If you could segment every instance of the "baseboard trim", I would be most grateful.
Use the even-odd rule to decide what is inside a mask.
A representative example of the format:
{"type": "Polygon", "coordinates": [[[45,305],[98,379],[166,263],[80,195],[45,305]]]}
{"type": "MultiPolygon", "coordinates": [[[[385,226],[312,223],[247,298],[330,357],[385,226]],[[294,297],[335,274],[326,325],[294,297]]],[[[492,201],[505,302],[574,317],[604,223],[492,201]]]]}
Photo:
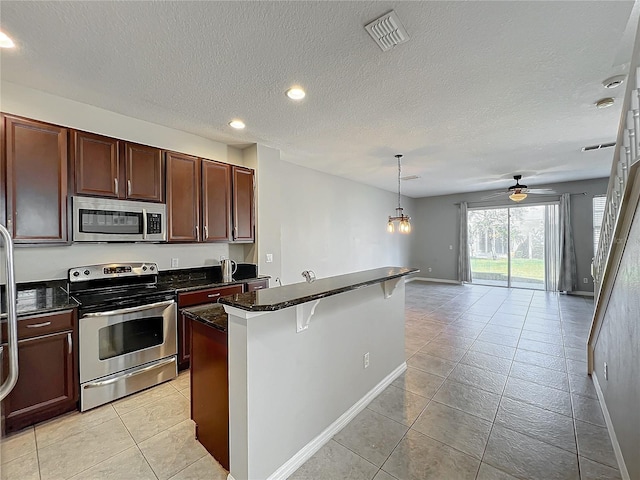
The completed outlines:
{"type": "Polygon", "coordinates": [[[604,396],[594,371],[591,375],[603,414],[614,452],[618,463],[618,467],[622,478],[622,480],[631,480],[627,469],[617,437],[614,430],[612,421],[605,402],[604,396]]]}
{"type": "MultiPolygon", "coordinates": [[[[404,362],[366,394],[320,434],[312,440],[273,473],[267,480],[276,480],[285,479],[292,474],[356,416],[380,393],[407,369],[407,364],[404,362]]],[[[234,480],[230,473],[227,480],[234,480]]]]}
{"type": "Polygon", "coordinates": [[[454,284],[458,285],[462,284],[462,282],[454,280],[442,279],[435,278],[419,277],[413,277],[406,282],[417,281],[429,282],[440,283],[454,284]]]}
{"type": "Polygon", "coordinates": [[[585,296],[590,297],[594,297],[594,292],[590,291],[572,291],[567,293],[569,294],[567,295],[585,296]]]}

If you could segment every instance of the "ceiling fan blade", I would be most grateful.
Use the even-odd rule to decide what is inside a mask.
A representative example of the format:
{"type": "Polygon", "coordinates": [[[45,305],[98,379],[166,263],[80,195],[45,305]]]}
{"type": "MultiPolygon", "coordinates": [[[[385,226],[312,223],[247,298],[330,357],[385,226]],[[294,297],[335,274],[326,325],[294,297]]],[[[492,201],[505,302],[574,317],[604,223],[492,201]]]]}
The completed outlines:
{"type": "Polygon", "coordinates": [[[509,192],[500,192],[492,194],[481,198],[480,200],[494,199],[500,197],[502,197],[509,194],[509,192]]]}
{"type": "Polygon", "coordinates": [[[558,193],[551,189],[537,189],[533,188],[535,189],[527,189],[527,193],[540,194],[558,194],[558,193]]]}

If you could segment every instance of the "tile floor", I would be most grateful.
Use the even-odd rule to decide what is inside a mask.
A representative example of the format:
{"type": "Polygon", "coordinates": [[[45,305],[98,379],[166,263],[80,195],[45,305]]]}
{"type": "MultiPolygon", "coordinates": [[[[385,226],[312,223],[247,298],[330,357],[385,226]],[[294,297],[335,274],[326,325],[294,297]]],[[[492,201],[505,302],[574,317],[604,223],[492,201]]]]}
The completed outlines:
{"type": "MultiPolygon", "coordinates": [[[[589,300],[534,291],[477,286],[440,285],[416,282],[406,285],[406,351],[408,370],[293,475],[291,479],[327,480],[358,479],[392,480],[397,479],[487,480],[526,479],[620,479],[595,390],[586,372],[584,347],[593,305],[589,300]]],[[[226,473],[194,439],[194,425],[189,418],[189,376],[182,373],[176,380],[83,414],[75,413],[29,428],[4,440],[2,454],[2,480],[44,480],[75,479],[90,480],[126,479],[226,480],[226,473]]]]}
{"type": "Polygon", "coordinates": [[[81,414],[76,412],[39,424],[12,435],[2,442],[2,480],[168,480],[198,480],[226,480],[227,473],[195,439],[195,425],[190,419],[189,396],[189,373],[180,373],[176,379],[143,392],[81,414]]]}
{"type": "Polygon", "coordinates": [[[586,373],[586,339],[593,309],[593,300],[536,291],[477,286],[442,285],[414,282],[406,285],[406,342],[407,371],[382,393],[360,414],[290,478],[295,479],[375,479],[504,480],[516,478],[538,480],[567,479],[621,479],[593,385],[586,373]]]}

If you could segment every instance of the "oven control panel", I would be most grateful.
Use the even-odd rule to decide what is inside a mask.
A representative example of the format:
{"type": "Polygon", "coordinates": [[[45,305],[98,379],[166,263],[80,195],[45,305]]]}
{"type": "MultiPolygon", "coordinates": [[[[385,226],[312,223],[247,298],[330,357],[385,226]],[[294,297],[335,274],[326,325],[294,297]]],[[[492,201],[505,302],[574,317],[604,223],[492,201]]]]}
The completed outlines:
{"type": "Polygon", "coordinates": [[[76,282],[111,278],[134,277],[158,274],[158,268],[156,263],[146,262],[134,262],[136,263],[118,264],[103,264],[71,268],[68,273],[70,282],[76,282]]]}

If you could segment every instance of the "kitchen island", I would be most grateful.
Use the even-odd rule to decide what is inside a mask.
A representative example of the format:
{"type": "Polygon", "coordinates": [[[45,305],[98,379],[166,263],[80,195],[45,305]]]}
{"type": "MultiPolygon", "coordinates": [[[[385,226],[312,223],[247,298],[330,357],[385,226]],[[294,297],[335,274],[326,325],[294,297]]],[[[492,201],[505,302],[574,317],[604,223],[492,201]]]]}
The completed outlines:
{"type": "MultiPolygon", "coordinates": [[[[410,268],[386,267],[302,283],[221,298],[227,317],[222,316],[219,306],[203,306],[182,310],[199,326],[194,329],[192,392],[207,391],[201,384],[205,377],[198,378],[199,352],[206,352],[220,359],[226,355],[228,387],[229,478],[237,480],[285,478],[290,475],[364,408],[376,396],[406,369],[404,357],[404,277],[418,271],[410,268]],[[201,349],[195,336],[209,337],[201,349]],[[226,335],[227,350],[222,349],[226,335]]],[[[210,386],[202,401],[218,408],[220,384],[210,386]]],[[[217,360],[207,370],[220,377],[224,363],[217,360]]],[[[198,437],[202,438],[204,425],[198,424],[198,437]]],[[[192,397],[192,413],[199,400],[192,397]]]]}

